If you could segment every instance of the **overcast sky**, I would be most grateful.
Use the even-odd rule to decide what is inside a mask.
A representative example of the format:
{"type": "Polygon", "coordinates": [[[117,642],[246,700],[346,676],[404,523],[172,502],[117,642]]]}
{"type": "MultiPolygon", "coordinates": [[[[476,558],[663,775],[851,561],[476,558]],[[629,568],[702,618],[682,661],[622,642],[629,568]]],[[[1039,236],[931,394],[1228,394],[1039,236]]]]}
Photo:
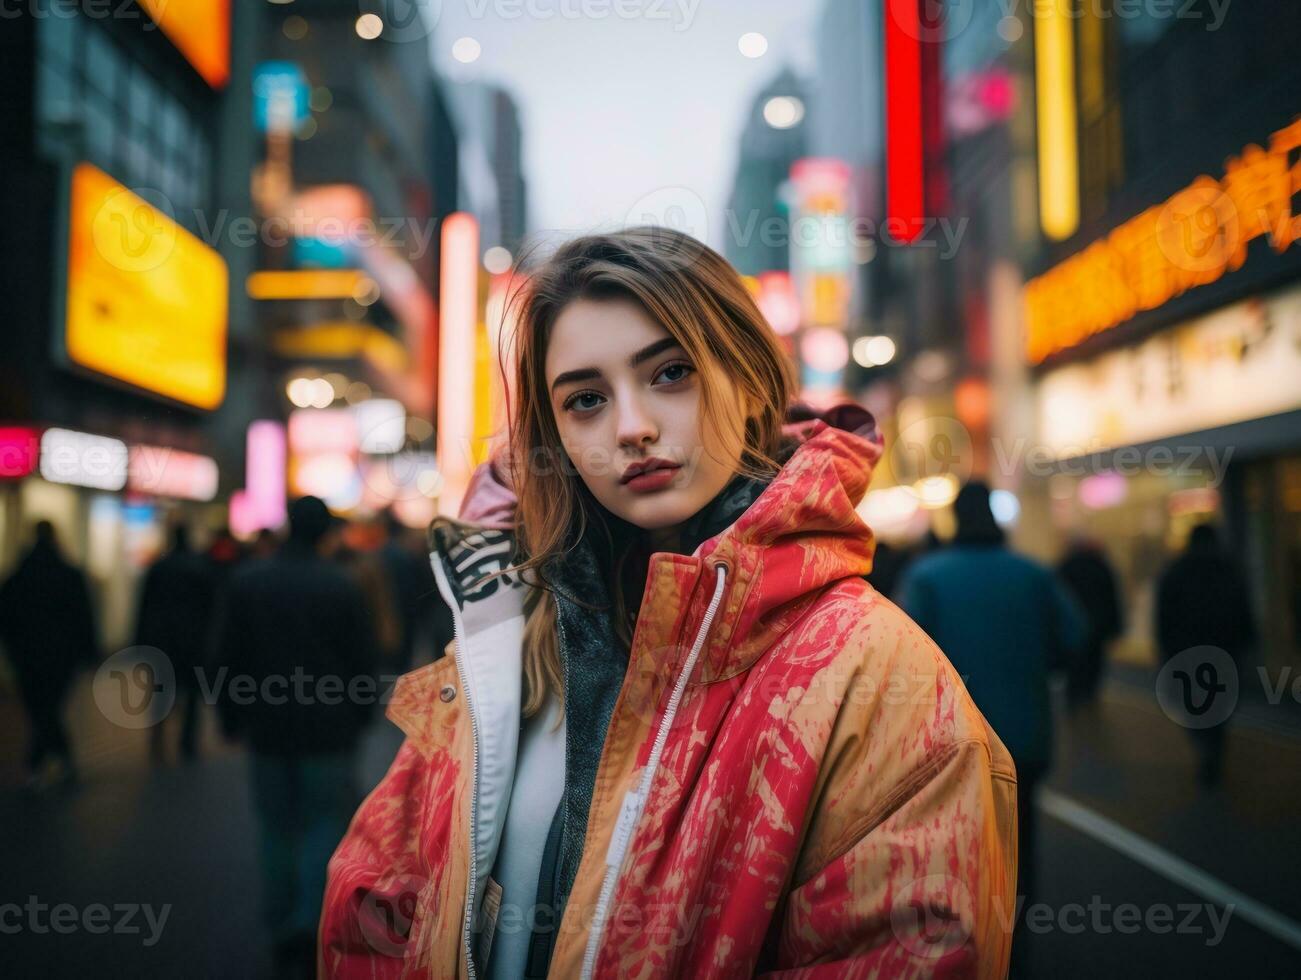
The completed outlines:
{"type": "Polygon", "coordinates": [[[442,0],[431,42],[436,68],[449,79],[468,78],[503,85],[514,93],[521,111],[530,229],[570,233],[626,224],[628,218],[662,213],[666,207],[680,206],[692,231],[707,221],[706,241],[721,245],[720,226],[733,174],[739,137],[752,98],[786,64],[806,69],[812,56],[811,35],[821,0],[442,0]],[[748,31],[759,31],[769,40],[768,53],[754,60],[741,55],[737,40],[748,31]],[[466,66],[451,55],[455,42],[467,35],[482,45],[478,60],[466,66]]]}

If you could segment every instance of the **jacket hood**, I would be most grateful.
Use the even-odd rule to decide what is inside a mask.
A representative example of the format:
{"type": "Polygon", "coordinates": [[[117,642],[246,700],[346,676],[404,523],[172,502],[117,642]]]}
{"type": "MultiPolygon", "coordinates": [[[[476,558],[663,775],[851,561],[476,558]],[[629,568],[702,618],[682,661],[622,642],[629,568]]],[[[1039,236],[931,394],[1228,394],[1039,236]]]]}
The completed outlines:
{"type": "MultiPolygon", "coordinates": [[[[872,415],[858,405],[846,403],[786,424],[785,433],[797,445],[787,462],[754,502],[726,530],[702,543],[694,556],[702,560],[707,571],[721,561],[729,566],[728,585],[699,667],[698,683],[724,679],[745,670],[797,620],[826,588],[843,579],[865,576],[871,571],[875,544],[873,534],[858,512],[883,447],[872,415]]],[[[792,414],[805,408],[795,405],[792,414]]]]}

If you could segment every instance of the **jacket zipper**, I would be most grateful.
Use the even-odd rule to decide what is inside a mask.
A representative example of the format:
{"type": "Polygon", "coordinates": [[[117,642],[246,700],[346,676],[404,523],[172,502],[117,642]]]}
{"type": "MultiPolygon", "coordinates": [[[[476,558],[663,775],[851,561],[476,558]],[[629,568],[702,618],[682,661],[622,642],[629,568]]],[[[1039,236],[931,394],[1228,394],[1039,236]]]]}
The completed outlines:
{"type": "Polygon", "coordinates": [[[461,610],[447,580],[447,573],[440,556],[433,555],[435,577],[440,590],[452,613],[457,670],[471,722],[472,740],[472,785],[469,827],[469,888],[463,923],[462,941],[467,961],[468,977],[473,980],[476,976],[472,950],[472,920],[477,887],[477,811],[479,799],[479,767],[480,741],[478,717],[470,694],[462,635],[461,610]]]}
{"type": "Polygon", "coordinates": [[[633,834],[642,814],[670,728],[674,720],[688,680],[693,670],[720,603],[725,585],[728,566],[722,560],[716,564],[717,579],[714,593],[691,651],[676,680],[670,699],[660,723],[652,750],[637,787],[629,791],[623,799],[606,858],[606,870],[585,951],[581,974],[582,980],[591,980],[600,944],[612,901],[633,834]]]}

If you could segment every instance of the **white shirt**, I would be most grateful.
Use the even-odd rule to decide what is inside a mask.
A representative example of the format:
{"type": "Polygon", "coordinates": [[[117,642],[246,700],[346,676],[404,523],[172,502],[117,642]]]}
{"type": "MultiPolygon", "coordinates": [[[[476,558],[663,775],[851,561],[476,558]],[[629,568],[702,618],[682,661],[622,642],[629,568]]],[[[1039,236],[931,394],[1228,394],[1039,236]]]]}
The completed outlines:
{"type": "MultiPolygon", "coordinates": [[[[553,692],[541,710],[523,722],[512,791],[498,855],[491,876],[502,888],[500,909],[491,943],[486,973],[489,980],[517,980],[523,975],[536,914],[535,906],[539,872],[547,836],[564,788],[565,766],[565,723],[553,728],[560,713],[560,702],[553,692]]],[[[542,916],[542,922],[550,922],[550,916],[542,916]]]]}

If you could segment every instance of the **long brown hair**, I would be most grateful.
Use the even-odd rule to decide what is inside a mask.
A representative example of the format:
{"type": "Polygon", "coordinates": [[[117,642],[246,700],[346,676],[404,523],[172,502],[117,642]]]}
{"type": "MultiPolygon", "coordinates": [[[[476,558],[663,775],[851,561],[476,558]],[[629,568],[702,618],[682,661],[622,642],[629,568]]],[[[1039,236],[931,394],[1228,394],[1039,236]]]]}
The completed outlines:
{"type": "Polygon", "coordinates": [[[596,502],[563,448],[547,391],[544,361],[553,326],[563,309],[576,300],[628,299],[636,303],[676,339],[696,367],[702,384],[702,433],[722,432],[726,400],[742,395],[749,407],[738,474],[758,478],[771,477],[777,470],[786,410],[796,389],[794,367],[737,271],[718,253],[692,237],[664,226],[639,226],[616,232],[583,236],[565,243],[535,269],[529,270],[506,303],[508,311],[519,307],[511,337],[517,346],[508,423],[510,479],[516,494],[517,570],[532,584],[525,602],[524,661],[524,714],[529,717],[542,707],[549,691],[563,692],[554,596],[545,574],[552,560],[569,553],[591,526],[611,556],[614,626],[623,643],[631,646],[631,632],[621,566],[631,549],[615,547],[618,522],[596,502]]]}

